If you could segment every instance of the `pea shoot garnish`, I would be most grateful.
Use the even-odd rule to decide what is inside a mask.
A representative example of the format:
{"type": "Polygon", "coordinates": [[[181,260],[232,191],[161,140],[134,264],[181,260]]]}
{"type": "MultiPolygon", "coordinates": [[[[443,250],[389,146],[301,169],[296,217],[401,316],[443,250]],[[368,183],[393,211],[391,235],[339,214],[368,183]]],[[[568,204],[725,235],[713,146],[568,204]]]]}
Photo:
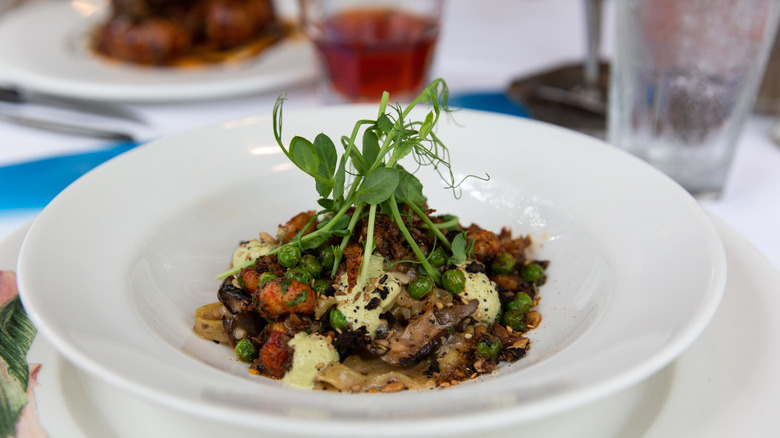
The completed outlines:
{"type": "MultiPolygon", "coordinates": [[[[364,247],[363,262],[357,284],[358,288],[365,284],[369,257],[374,251],[373,233],[376,215],[380,211],[393,219],[423,269],[439,285],[442,276],[413,238],[406,225],[404,215],[411,214],[418,216],[436,238],[436,243],[457,254],[450,262],[465,260],[465,238],[461,235],[452,242],[443,234],[458,221],[454,216],[444,223],[434,224],[425,212],[425,198],[422,184],[414,173],[422,167],[432,167],[457,198],[458,186],[451,168],[449,150],[435,134],[434,129],[442,114],[449,111],[447,104],[449,92],[445,80],[435,79],[406,107],[388,105],[389,93],[383,93],[376,120],[358,120],[349,136],[344,136],[339,140],[343,150],[340,154],[335,144],[327,135],[321,133],[311,141],[299,136],[294,136],[286,147],[282,139],[282,107],[286,97],[278,98],[273,110],[273,127],[275,139],[286,156],[301,170],[314,179],[321,209],[311,218],[311,225],[316,225],[316,230],[307,234],[300,233],[273,251],[281,257],[291,252],[290,247],[306,250],[323,247],[334,237],[342,239],[340,244],[327,249],[333,253],[333,263],[324,264],[335,274],[344,250],[359,220],[365,217],[368,225],[364,247]],[[424,120],[408,120],[412,109],[422,103],[430,106],[424,120]],[[398,163],[409,155],[418,167],[412,173],[398,163]]],[[[220,274],[217,278],[225,278],[253,265],[255,260],[220,274]]]]}

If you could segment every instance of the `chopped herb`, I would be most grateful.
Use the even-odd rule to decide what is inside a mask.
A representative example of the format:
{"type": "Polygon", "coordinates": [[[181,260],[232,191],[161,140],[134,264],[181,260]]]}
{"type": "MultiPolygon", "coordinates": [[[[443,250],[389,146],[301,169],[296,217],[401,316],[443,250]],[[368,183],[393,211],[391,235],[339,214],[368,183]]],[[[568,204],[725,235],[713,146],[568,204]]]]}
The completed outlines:
{"type": "Polygon", "coordinates": [[[306,300],[308,296],[308,290],[304,290],[299,293],[290,301],[283,303],[288,307],[293,307],[306,301],[306,300]]]}

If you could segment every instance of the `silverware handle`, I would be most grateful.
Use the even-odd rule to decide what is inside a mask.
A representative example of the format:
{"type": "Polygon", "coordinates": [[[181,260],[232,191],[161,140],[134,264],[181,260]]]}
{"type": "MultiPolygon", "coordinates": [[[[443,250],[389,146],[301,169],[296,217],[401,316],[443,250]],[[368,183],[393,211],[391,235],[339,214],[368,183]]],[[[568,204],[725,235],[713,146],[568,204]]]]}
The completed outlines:
{"type": "Polygon", "coordinates": [[[0,113],[0,118],[19,125],[33,128],[46,130],[66,134],[90,137],[127,142],[133,142],[135,141],[132,135],[121,132],[103,130],[95,128],[79,125],[73,125],[52,121],[29,118],[0,113]]]}
{"type": "Polygon", "coordinates": [[[0,101],[14,103],[22,103],[22,98],[18,91],[14,89],[10,88],[0,88],[0,101]]]}

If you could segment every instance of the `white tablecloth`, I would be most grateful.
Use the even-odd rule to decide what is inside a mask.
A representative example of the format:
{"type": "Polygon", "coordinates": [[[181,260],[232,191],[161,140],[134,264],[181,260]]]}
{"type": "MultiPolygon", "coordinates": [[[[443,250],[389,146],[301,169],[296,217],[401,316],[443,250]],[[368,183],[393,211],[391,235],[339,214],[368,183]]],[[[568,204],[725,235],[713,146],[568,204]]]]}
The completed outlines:
{"type": "MultiPolygon", "coordinates": [[[[451,0],[446,3],[443,27],[432,74],[447,80],[453,93],[504,90],[511,80],[560,64],[581,60],[584,56],[585,38],[582,3],[569,0],[487,0],[483,1],[451,0]]],[[[747,123],[725,192],[720,200],[701,203],[743,235],[772,261],[776,267],[780,267],[780,201],[780,149],[767,136],[772,119],[755,116],[747,123]]],[[[138,132],[144,138],[153,138],[182,131],[198,126],[269,112],[278,94],[283,91],[289,92],[286,108],[307,107],[323,104],[316,83],[298,85],[288,90],[272,90],[239,98],[181,104],[141,104],[131,106],[149,120],[149,126],[138,132]]],[[[95,150],[107,146],[103,141],[60,135],[19,127],[0,121],[0,166],[65,153],[95,150]]],[[[0,210],[0,239],[35,216],[39,211],[0,210]]],[[[609,56],[612,38],[610,8],[606,10],[603,55],[609,56]]],[[[15,190],[3,186],[0,190],[15,190]]]]}

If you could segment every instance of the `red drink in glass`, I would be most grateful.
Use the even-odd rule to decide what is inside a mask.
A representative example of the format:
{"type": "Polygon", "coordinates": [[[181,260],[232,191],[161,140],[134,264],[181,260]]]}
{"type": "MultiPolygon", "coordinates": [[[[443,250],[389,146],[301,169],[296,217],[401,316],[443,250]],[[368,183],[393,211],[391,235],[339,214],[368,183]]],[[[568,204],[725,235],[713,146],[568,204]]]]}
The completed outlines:
{"type": "Polygon", "coordinates": [[[438,33],[438,23],[435,19],[400,10],[382,8],[378,9],[359,9],[342,11],[325,19],[316,25],[317,33],[313,40],[319,52],[332,89],[341,96],[352,101],[363,101],[378,100],[384,90],[397,98],[419,91],[425,85],[438,33]]]}

